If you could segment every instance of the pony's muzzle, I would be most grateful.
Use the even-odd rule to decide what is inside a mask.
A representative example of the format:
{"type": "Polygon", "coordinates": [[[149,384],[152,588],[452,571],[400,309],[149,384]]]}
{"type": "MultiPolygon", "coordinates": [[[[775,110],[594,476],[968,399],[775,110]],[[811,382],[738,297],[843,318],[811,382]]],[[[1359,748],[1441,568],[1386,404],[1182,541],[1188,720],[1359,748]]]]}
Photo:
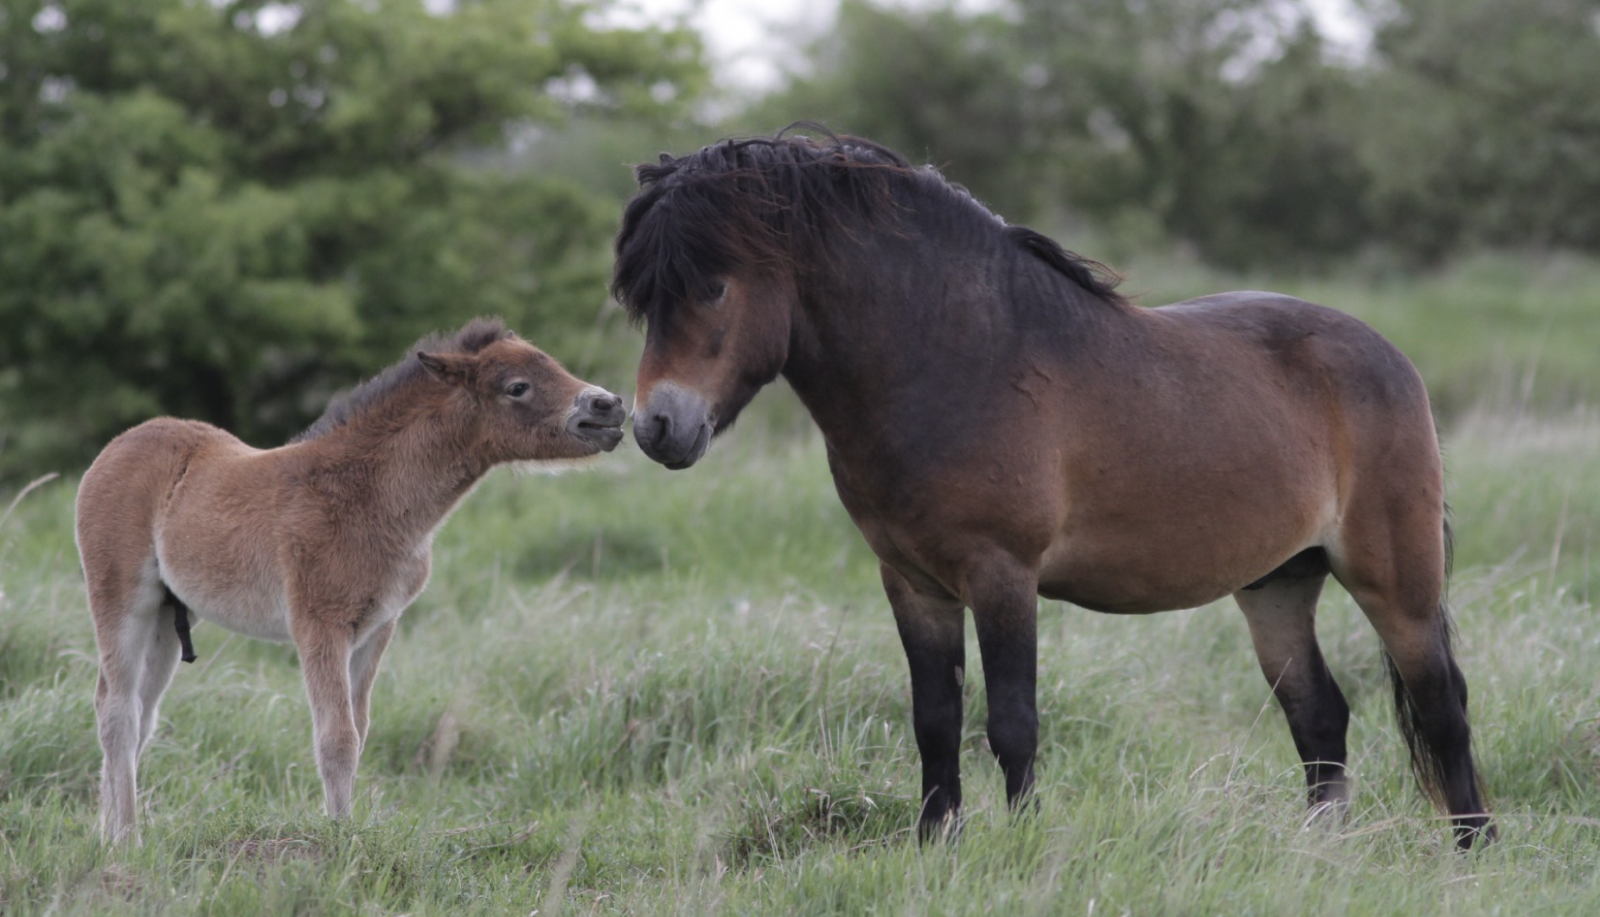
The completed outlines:
{"type": "Polygon", "coordinates": [[[601,450],[609,452],[619,444],[623,437],[622,426],[626,418],[626,410],[620,397],[602,389],[589,388],[577,396],[567,427],[569,433],[592,444],[601,450]]]}
{"type": "Polygon", "coordinates": [[[705,398],[694,392],[670,382],[661,382],[652,389],[644,405],[635,412],[634,435],[641,449],[648,457],[672,470],[679,470],[690,467],[704,455],[709,445],[713,431],[710,407],[705,398]]]}

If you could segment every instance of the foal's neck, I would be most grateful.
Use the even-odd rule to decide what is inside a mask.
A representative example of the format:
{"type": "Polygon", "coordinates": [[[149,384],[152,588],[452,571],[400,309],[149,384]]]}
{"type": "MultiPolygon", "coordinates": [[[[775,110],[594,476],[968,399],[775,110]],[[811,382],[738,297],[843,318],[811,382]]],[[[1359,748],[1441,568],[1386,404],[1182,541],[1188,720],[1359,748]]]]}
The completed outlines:
{"type": "Polygon", "coordinates": [[[494,465],[471,428],[452,413],[427,406],[414,406],[384,417],[357,417],[318,440],[321,463],[329,473],[342,477],[348,490],[357,491],[371,522],[383,527],[388,535],[406,544],[427,538],[494,465]]]}

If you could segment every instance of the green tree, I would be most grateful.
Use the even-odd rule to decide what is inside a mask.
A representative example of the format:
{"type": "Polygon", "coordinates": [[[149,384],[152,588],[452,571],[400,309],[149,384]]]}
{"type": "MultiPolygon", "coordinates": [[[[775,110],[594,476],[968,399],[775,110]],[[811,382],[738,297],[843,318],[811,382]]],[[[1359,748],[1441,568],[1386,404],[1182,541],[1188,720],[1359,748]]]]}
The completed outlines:
{"type": "Polygon", "coordinates": [[[394,358],[415,335],[495,312],[536,340],[594,318],[602,304],[614,203],[561,181],[502,167],[488,154],[579,109],[663,119],[702,90],[707,76],[698,37],[684,31],[603,29],[593,25],[597,4],[562,0],[464,0],[437,14],[419,0],[309,0],[296,4],[175,0],[0,0],[0,475],[83,460],[120,429],[160,412],[211,420],[263,445],[278,442],[315,414],[332,391],[394,358]]]}
{"type": "Polygon", "coordinates": [[[908,10],[863,0],[842,0],[835,29],[806,48],[805,72],[793,74],[786,88],[760,103],[754,116],[779,126],[794,120],[813,120],[843,132],[861,134],[916,158],[926,158],[971,188],[985,202],[1018,221],[1039,213],[1039,189],[1031,186],[1044,172],[1036,161],[1041,150],[1036,123],[1028,117],[1026,63],[1018,55],[1013,23],[998,13],[967,13],[950,6],[908,10]]]}
{"type": "Polygon", "coordinates": [[[1348,74],[1329,66],[1303,6],[1291,0],[1013,0],[993,12],[971,13],[954,6],[906,10],[866,0],[844,0],[837,30],[812,45],[804,72],[760,109],[767,119],[815,118],[843,131],[862,133],[934,162],[1014,220],[1050,218],[1067,208],[1107,226],[1150,226],[1156,234],[1191,244],[1210,259],[1235,264],[1350,251],[1364,238],[1363,181],[1354,144],[1340,132],[1352,89],[1348,74]]]}
{"type": "Polygon", "coordinates": [[[1328,66],[1323,45],[1304,5],[1293,0],[1015,0],[1018,45],[1038,76],[1030,106],[1032,119],[1052,126],[1065,201],[1102,223],[1113,224],[1128,215],[1152,221],[1167,238],[1189,244],[1210,260],[1237,266],[1282,260],[1313,251],[1321,258],[1350,251],[1363,237],[1359,200],[1362,183],[1354,146],[1339,135],[1350,89],[1347,74],[1328,66]]]}
{"type": "Polygon", "coordinates": [[[1377,55],[1366,92],[1361,137],[1364,163],[1374,178],[1368,206],[1388,236],[1409,251],[1433,260],[1466,246],[1561,247],[1600,252],[1600,2],[1593,0],[1394,0],[1376,35],[1377,55]]]}

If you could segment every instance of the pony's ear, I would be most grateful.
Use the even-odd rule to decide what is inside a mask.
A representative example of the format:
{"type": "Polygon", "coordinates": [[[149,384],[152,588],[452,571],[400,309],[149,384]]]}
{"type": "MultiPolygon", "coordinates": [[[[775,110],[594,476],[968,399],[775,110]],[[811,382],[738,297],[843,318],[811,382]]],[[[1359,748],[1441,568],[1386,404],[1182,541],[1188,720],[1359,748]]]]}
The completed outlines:
{"type": "Polygon", "coordinates": [[[658,164],[661,166],[671,166],[676,160],[669,153],[663,152],[659,154],[658,164]]]}
{"type": "Polygon", "coordinates": [[[469,378],[472,365],[472,357],[460,354],[434,354],[418,351],[417,358],[429,373],[440,380],[453,385],[461,386],[466,384],[469,378]]]}

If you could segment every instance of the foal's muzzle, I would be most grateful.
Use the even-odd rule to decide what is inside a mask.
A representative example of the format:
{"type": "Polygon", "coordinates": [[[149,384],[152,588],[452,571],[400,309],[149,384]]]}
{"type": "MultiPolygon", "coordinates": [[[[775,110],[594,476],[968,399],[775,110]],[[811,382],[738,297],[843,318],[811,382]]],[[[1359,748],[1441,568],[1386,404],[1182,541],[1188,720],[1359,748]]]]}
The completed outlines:
{"type": "Polygon", "coordinates": [[[590,388],[579,394],[575,400],[567,425],[568,432],[606,452],[613,450],[623,438],[622,424],[626,418],[626,412],[620,397],[602,389],[590,388]]]}
{"type": "Polygon", "coordinates": [[[709,403],[699,394],[670,382],[662,382],[653,387],[645,404],[636,411],[633,434],[641,449],[648,457],[672,470],[680,470],[691,466],[705,454],[714,431],[709,403]]]}

